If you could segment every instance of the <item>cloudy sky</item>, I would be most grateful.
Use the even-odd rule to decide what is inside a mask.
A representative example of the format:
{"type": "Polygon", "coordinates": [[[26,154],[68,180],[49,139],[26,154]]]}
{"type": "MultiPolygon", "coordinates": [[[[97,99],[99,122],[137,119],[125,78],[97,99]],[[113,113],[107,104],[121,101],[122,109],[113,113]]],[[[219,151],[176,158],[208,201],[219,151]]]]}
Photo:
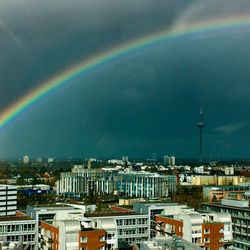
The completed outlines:
{"type": "MultiPolygon", "coordinates": [[[[195,125],[199,118],[199,110],[202,105],[205,113],[204,146],[204,157],[211,159],[227,157],[250,158],[250,152],[250,42],[250,25],[245,25],[182,37],[129,53],[95,69],[88,74],[70,81],[34,104],[0,130],[0,158],[20,157],[26,154],[32,157],[48,156],[61,157],[118,157],[125,155],[132,157],[151,157],[154,152],[160,157],[165,154],[172,154],[178,157],[198,157],[198,130],[195,125]]],[[[9,106],[40,84],[93,54],[105,51],[119,45],[161,30],[173,29],[177,27],[188,28],[194,24],[211,21],[221,18],[236,18],[240,16],[250,16],[250,3],[246,0],[210,0],[206,1],[196,0],[78,0],[71,1],[65,0],[7,0],[0,0],[0,112],[4,112],[9,106]]]]}

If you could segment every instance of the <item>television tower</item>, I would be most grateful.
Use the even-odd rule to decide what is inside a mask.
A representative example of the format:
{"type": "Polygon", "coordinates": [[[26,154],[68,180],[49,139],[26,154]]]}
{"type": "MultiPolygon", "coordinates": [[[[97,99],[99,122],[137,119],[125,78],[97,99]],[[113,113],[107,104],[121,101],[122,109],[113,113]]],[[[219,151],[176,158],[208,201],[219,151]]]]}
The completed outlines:
{"type": "Polygon", "coordinates": [[[203,110],[201,106],[200,111],[200,117],[199,122],[196,123],[198,124],[196,124],[199,129],[199,161],[202,162],[202,130],[205,126],[203,114],[203,110]]]}

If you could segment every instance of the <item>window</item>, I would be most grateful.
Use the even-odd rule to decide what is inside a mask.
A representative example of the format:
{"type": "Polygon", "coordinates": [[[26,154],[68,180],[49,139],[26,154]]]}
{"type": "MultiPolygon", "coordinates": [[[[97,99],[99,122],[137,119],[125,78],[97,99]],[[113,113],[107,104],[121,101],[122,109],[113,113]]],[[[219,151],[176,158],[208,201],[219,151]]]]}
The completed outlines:
{"type": "Polygon", "coordinates": [[[100,236],[99,239],[101,241],[105,241],[105,236],[100,236]]]}
{"type": "Polygon", "coordinates": [[[204,242],[207,243],[211,242],[210,241],[210,238],[204,238],[204,242]]]}
{"type": "Polygon", "coordinates": [[[82,243],[86,243],[88,239],[88,238],[83,236],[83,237],[80,238],[80,242],[82,243]]]}
{"type": "Polygon", "coordinates": [[[107,234],[107,239],[109,240],[113,238],[114,236],[114,234],[107,234]]]}
{"type": "Polygon", "coordinates": [[[123,225],[123,221],[120,219],[118,219],[117,222],[117,226],[119,226],[123,225]]]}

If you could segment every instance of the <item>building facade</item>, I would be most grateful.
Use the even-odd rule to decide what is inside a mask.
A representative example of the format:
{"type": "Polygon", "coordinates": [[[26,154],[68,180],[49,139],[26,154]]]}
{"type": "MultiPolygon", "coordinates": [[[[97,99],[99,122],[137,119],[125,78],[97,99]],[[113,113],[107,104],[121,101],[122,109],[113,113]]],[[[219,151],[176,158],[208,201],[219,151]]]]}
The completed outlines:
{"type": "Polygon", "coordinates": [[[176,176],[172,175],[161,175],[156,173],[142,172],[129,171],[125,172],[111,171],[103,171],[100,169],[97,170],[93,169],[86,169],[82,167],[76,166],[73,167],[71,172],[61,173],[60,178],[57,182],[57,194],[60,195],[61,194],[71,196],[85,196],[91,193],[96,195],[111,194],[109,195],[117,194],[132,197],[145,197],[149,198],[160,197],[164,197],[176,191],[176,176]]]}
{"type": "Polygon", "coordinates": [[[177,214],[170,216],[156,215],[155,219],[156,225],[156,236],[167,236],[176,235],[182,238],[191,243],[193,243],[205,249],[215,250],[220,249],[226,249],[228,245],[230,245],[232,241],[232,229],[231,218],[229,214],[223,213],[218,213],[202,214],[195,212],[184,214],[177,214]]]}
{"type": "Polygon", "coordinates": [[[219,201],[227,197],[232,192],[241,194],[246,192],[244,191],[246,191],[250,190],[250,186],[242,186],[236,185],[238,186],[229,185],[225,186],[224,185],[220,186],[204,186],[202,187],[203,191],[203,200],[207,202],[218,201],[219,201]]]}
{"type": "Polygon", "coordinates": [[[16,214],[17,206],[17,190],[16,186],[10,185],[0,185],[0,216],[9,216],[14,215],[16,214]]]}
{"type": "Polygon", "coordinates": [[[213,211],[220,212],[225,212],[230,214],[232,218],[232,222],[233,244],[233,249],[235,250],[246,249],[250,249],[250,213],[249,202],[245,200],[234,200],[224,199],[219,203],[204,203],[203,206],[203,210],[209,212],[213,211]]]}
{"type": "Polygon", "coordinates": [[[35,249],[35,245],[36,223],[35,221],[24,215],[20,216],[6,216],[0,217],[0,246],[4,246],[12,244],[17,245],[20,243],[22,243],[24,249],[28,249],[32,250],[35,249]]]}

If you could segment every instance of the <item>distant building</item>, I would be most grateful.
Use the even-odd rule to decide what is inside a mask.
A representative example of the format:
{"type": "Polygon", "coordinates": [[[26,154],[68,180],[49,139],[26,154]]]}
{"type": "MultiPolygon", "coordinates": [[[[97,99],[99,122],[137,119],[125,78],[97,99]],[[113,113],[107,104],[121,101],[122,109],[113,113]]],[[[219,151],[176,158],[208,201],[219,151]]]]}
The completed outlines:
{"type": "Polygon", "coordinates": [[[195,167],[194,169],[195,173],[199,174],[203,174],[204,172],[204,166],[198,166],[200,167],[195,167]]]}
{"type": "Polygon", "coordinates": [[[54,162],[54,158],[50,157],[48,159],[48,163],[50,163],[54,162]]]}
{"type": "Polygon", "coordinates": [[[102,195],[103,194],[119,194],[127,196],[154,198],[155,197],[168,196],[169,193],[174,193],[176,190],[176,175],[162,175],[157,173],[129,171],[125,172],[119,171],[103,171],[100,169],[86,169],[82,166],[74,166],[70,172],[65,173],[61,173],[60,178],[57,182],[57,194],[62,194],[70,196],[84,196],[90,193],[102,195]]]}
{"type": "Polygon", "coordinates": [[[164,157],[164,164],[166,165],[175,166],[175,157],[174,156],[168,157],[170,156],[166,155],[164,157]]]}
{"type": "Polygon", "coordinates": [[[128,162],[128,156],[122,156],[122,161],[125,162],[123,163],[128,162]]]}
{"type": "Polygon", "coordinates": [[[88,169],[91,169],[92,161],[91,159],[88,159],[88,169]]]}
{"type": "Polygon", "coordinates": [[[226,166],[224,169],[225,175],[234,175],[234,167],[232,166],[228,167],[230,166],[226,166]]]}
{"type": "Polygon", "coordinates": [[[24,164],[28,164],[29,162],[29,156],[25,155],[23,158],[23,162],[24,164]]]}
{"type": "Polygon", "coordinates": [[[166,165],[170,165],[170,157],[167,155],[165,155],[163,159],[164,159],[164,164],[166,165]]]}
{"type": "Polygon", "coordinates": [[[192,180],[191,184],[194,185],[238,185],[243,182],[250,180],[250,178],[248,177],[239,176],[233,175],[192,175],[192,180]]]}
{"type": "Polygon", "coordinates": [[[171,166],[175,166],[175,158],[176,157],[172,156],[170,158],[170,164],[171,166]]]}
{"type": "Polygon", "coordinates": [[[118,194],[124,194],[125,196],[138,197],[146,197],[151,198],[155,197],[168,196],[168,192],[175,192],[176,186],[176,176],[172,175],[166,176],[155,173],[143,172],[136,172],[132,171],[130,172],[118,172],[117,177],[118,178],[117,183],[117,190],[118,194]]]}
{"type": "Polygon", "coordinates": [[[57,182],[57,194],[64,194],[64,195],[77,197],[78,196],[85,196],[90,194],[90,192],[97,193],[97,180],[104,177],[104,173],[102,170],[98,169],[85,169],[84,166],[74,166],[71,170],[71,172],[63,172],[60,174],[60,178],[57,182]]]}

